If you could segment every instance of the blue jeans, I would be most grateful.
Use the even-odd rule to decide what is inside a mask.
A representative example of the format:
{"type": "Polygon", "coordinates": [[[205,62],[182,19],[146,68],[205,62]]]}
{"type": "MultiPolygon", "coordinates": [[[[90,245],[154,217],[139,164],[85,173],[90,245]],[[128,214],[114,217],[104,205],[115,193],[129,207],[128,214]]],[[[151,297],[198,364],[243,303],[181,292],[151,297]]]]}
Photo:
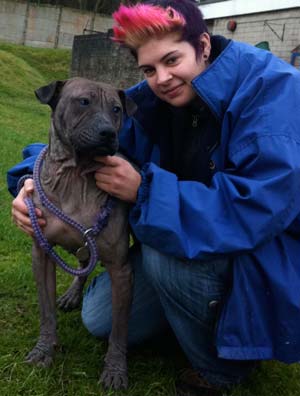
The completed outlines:
{"type": "MultiPolygon", "coordinates": [[[[214,343],[216,323],[218,315],[231,286],[232,268],[231,261],[224,259],[217,259],[213,261],[199,261],[183,260],[162,254],[146,245],[142,245],[141,250],[135,250],[132,254],[131,260],[134,270],[134,294],[129,323],[129,332],[128,339],[129,345],[138,344],[162,333],[170,326],[192,366],[202,374],[210,383],[221,386],[227,386],[240,382],[253,368],[254,363],[228,360],[218,358],[214,343]]],[[[108,338],[111,328],[111,289],[109,275],[105,272],[93,279],[87,290],[83,301],[82,316],[83,322],[89,332],[98,337],[108,338]]]]}

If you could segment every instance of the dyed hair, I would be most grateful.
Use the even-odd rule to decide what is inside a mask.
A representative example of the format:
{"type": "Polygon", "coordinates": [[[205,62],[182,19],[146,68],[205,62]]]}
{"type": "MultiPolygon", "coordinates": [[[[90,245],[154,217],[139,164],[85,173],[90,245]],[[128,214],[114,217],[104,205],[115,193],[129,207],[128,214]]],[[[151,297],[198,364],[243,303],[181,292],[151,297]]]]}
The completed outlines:
{"type": "Polygon", "coordinates": [[[181,40],[189,42],[194,47],[197,57],[201,54],[203,49],[199,39],[200,35],[205,32],[208,32],[207,27],[200,10],[194,0],[147,0],[142,3],[132,6],[127,7],[122,5],[119,8],[113,15],[116,24],[113,28],[114,34],[113,40],[122,44],[130,48],[135,58],[137,49],[151,37],[157,37],[172,32],[179,32],[181,36],[181,40]]]}

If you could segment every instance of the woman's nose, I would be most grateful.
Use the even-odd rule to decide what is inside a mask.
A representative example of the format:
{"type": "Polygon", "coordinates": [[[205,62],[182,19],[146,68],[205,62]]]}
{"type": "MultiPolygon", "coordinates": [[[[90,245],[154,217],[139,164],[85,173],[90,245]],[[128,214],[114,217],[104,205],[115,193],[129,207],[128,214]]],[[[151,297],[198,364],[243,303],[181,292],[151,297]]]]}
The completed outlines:
{"type": "Polygon", "coordinates": [[[168,69],[169,68],[162,67],[157,69],[157,84],[164,84],[170,80],[171,78],[172,80],[172,75],[168,69]]]}

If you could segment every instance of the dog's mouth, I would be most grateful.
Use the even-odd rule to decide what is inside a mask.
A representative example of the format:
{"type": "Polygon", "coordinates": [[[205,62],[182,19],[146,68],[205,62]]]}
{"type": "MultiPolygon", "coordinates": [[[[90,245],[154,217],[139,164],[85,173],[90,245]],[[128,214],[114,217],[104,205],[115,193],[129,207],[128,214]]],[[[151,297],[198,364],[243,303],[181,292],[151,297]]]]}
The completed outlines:
{"type": "Polygon", "coordinates": [[[85,153],[92,157],[98,156],[102,156],[113,155],[117,152],[118,148],[118,146],[117,144],[113,146],[115,147],[110,146],[104,147],[97,147],[89,150],[85,153]]]}
{"type": "Polygon", "coordinates": [[[77,150],[76,151],[79,157],[89,158],[91,159],[98,156],[105,156],[109,155],[111,156],[115,154],[117,152],[118,148],[118,144],[116,142],[115,144],[111,144],[103,146],[104,145],[98,146],[88,146],[77,148],[77,150]]]}
{"type": "Polygon", "coordinates": [[[98,156],[114,155],[117,152],[119,145],[116,132],[113,130],[102,130],[99,134],[98,130],[97,133],[89,133],[85,131],[73,137],[72,142],[74,148],[79,157],[88,157],[92,159],[93,157],[98,156]]]}

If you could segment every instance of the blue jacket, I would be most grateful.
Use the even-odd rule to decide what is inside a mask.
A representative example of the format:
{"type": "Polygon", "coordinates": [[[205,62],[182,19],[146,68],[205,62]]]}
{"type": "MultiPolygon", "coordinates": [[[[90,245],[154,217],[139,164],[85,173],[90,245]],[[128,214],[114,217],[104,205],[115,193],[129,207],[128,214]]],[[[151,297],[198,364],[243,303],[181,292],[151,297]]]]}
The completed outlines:
{"type": "MultiPolygon", "coordinates": [[[[211,158],[216,165],[209,185],[195,181],[179,181],[175,174],[159,166],[165,145],[163,138],[169,125],[160,113],[160,102],[151,92],[145,81],[126,92],[137,102],[139,109],[135,118],[126,118],[119,142],[124,152],[142,168],[143,181],[138,193],[138,202],[131,208],[130,221],[135,235],[141,242],[167,254],[194,259],[210,260],[219,255],[231,256],[234,262],[233,286],[227,301],[221,313],[216,334],[216,341],[219,357],[231,359],[276,359],[286,362],[300,361],[300,73],[293,67],[275,57],[269,52],[244,44],[231,41],[217,59],[192,82],[195,91],[208,106],[218,123],[221,132],[220,141],[211,153],[211,158]]],[[[10,172],[10,177],[21,171],[22,163],[10,172]]]]}

